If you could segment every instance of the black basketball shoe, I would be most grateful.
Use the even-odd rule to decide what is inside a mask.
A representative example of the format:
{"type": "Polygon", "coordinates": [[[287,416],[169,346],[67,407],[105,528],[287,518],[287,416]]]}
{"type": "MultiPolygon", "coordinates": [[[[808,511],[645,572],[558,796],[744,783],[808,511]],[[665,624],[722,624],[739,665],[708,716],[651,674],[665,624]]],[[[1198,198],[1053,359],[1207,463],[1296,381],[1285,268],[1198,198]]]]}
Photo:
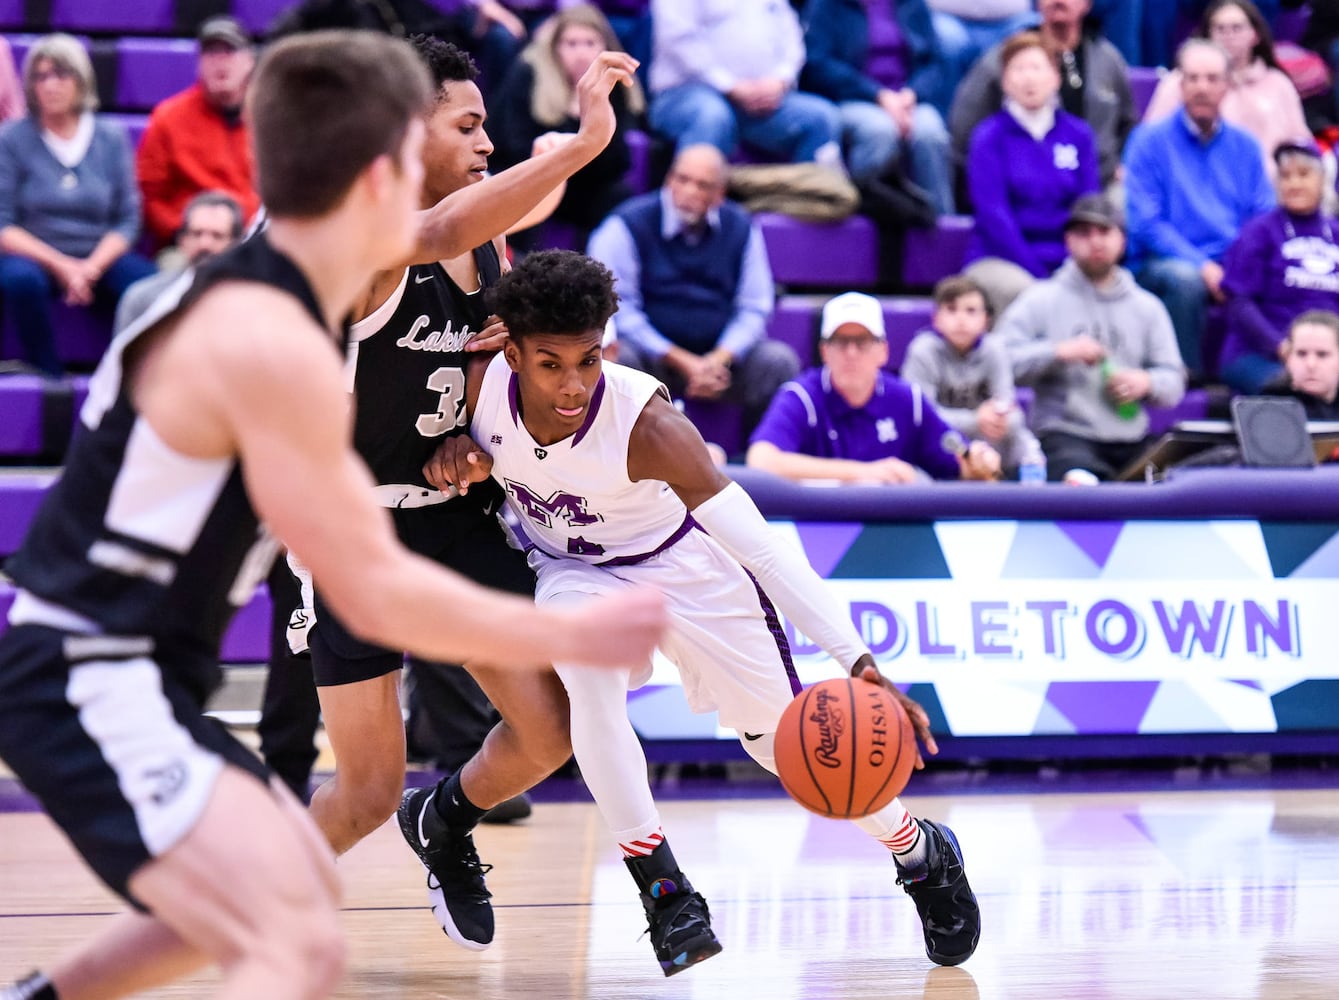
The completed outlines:
{"type": "Polygon", "coordinates": [[[668,869],[674,862],[667,843],[662,843],[651,856],[624,859],[637,884],[648,921],[648,934],[665,977],[672,976],[719,953],[723,949],[711,929],[709,909],[703,897],[697,893],[677,866],[668,869]]]}
{"type": "Polygon", "coordinates": [[[927,840],[927,859],[920,865],[907,869],[895,860],[899,883],[913,900],[923,925],[926,952],[931,961],[942,966],[955,966],[969,959],[978,945],[980,933],[980,916],[978,904],[966,877],[961,849],[953,831],[946,825],[918,818],[921,833],[927,840]]]}
{"type": "Polygon", "coordinates": [[[442,929],[453,941],[470,950],[481,951],[491,944],[494,934],[494,917],[484,876],[493,867],[480,862],[470,831],[448,827],[441,820],[432,804],[434,787],[407,789],[397,811],[398,823],[403,836],[418,857],[427,874],[426,882],[432,911],[442,929]]]}

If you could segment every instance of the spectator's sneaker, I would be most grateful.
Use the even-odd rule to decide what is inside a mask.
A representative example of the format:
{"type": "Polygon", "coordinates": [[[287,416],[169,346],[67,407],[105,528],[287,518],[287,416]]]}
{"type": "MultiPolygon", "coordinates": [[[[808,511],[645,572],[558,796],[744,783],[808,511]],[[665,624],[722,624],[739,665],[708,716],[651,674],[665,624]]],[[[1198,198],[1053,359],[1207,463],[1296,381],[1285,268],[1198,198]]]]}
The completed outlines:
{"type": "Polygon", "coordinates": [[[720,952],[722,948],[711,929],[709,909],[703,897],[694,891],[687,879],[675,864],[667,843],[662,843],[651,856],[624,859],[637,884],[648,921],[648,933],[662,970],[666,976],[672,976],[720,952]]]}
{"type": "Polygon", "coordinates": [[[975,951],[980,937],[980,917],[978,905],[964,872],[962,852],[955,835],[948,826],[918,818],[922,833],[927,839],[927,860],[914,868],[905,868],[894,859],[898,874],[898,882],[913,899],[923,925],[926,951],[931,961],[943,966],[954,966],[966,961],[975,951]]]}
{"type": "Polygon", "coordinates": [[[442,929],[453,941],[470,950],[481,951],[491,944],[494,934],[494,918],[484,876],[493,866],[481,863],[469,831],[446,827],[437,815],[432,803],[434,787],[407,789],[396,813],[403,837],[418,857],[427,874],[427,888],[432,911],[442,929]]]}

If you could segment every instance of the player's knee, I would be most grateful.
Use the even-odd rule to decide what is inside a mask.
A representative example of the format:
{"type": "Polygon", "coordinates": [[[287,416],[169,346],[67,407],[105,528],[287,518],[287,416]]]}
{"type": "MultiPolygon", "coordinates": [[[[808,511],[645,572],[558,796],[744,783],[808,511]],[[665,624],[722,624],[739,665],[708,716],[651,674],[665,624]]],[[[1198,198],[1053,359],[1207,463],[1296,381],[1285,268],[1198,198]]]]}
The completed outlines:
{"type": "Polygon", "coordinates": [[[392,766],[364,766],[351,773],[338,775],[338,786],[347,806],[347,812],[358,833],[363,837],[377,829],[393,815],[398,807],[404,790],[404,764],[392,766]]]}

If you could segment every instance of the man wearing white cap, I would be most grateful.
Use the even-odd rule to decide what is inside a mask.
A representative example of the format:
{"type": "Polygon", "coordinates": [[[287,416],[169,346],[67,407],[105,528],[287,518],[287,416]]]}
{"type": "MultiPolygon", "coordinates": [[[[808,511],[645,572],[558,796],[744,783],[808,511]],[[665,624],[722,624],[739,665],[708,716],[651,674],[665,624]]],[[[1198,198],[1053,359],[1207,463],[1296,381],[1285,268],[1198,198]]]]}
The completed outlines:
{"type": "Polygon", "coordinates": [[[869,295],[852,292],[829,299],[822,312],[820,353],[823,363],[782,386],[753,435],[747,455],[747,464],[794,480],[823,479],[857,483],[908,483],[927,480],[992,479],[999,475],[1000,457],[987,443],[968,443],[942,419],[919,389],[885,371],[889,355],[881,304],[869,295]]]}

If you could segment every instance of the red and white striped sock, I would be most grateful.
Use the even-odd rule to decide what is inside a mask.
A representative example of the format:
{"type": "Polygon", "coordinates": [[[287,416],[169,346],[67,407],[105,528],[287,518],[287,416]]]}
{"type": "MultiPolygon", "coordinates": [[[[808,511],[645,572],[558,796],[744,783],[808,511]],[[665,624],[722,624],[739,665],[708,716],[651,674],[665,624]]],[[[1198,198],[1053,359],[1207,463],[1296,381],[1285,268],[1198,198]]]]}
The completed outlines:
{"type": "Polygon", "coordinates": [[[905,868],[913,867],[924,862],[927,856],[926,840],[916,820],[896,798],[892,803],[878,812],[854,822],[891,851],[898,862],[905,868]]]}
{"type": "Polygon", "coordinates": [[[649,832],[643,831],[625,831],[617,836],[618,842],[624,858],[648,857],[665,839],[662,827],[658,823],[649,832]]]}

